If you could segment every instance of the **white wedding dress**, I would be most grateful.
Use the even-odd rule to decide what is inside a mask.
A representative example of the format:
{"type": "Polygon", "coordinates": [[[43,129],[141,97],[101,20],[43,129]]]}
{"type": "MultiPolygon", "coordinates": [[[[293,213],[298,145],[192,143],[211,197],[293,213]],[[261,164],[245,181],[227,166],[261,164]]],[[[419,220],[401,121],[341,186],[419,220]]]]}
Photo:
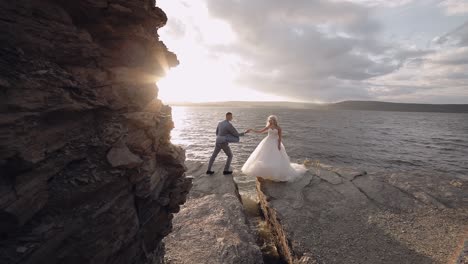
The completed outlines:
{"type": "Polygon", "coordinates": [[[291,163],[283,144],[281,144],[281,150],[278,150],[278,130],[274,129],[268,129],[268,136],[264,138],[250,156],[242,168],[242,172],[249,176],[253,176],[276,181],[292,181],[297,179],[303,175],[307,170],[304,165],[291,163]]]}

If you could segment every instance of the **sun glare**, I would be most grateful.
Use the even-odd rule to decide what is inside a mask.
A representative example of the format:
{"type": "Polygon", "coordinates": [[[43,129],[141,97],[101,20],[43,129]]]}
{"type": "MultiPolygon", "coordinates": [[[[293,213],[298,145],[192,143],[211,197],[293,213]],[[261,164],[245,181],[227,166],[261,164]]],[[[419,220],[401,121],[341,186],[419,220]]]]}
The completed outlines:
{"type": "Polygon", "coordinates": [[[234,56],[217,56],[215,49],[221,46],[236,42],[236,36],[229,24],[221,20],[211,17],[206,6],[201,2],[178,0],[159,0],[158,4],[169,16],[168,24],[159,31],[161,40],[165,42],[169,49],[177,54],[180,64],[167,72],[166,76],[158,81],[159,97],[165,102],[206,102],[236,100],[249,101],[266,101],[281,100],[281,97],[262,93],[246,87],[240,87],[236,83],[240,70],[247,63],[234,56]],[[177,17],[171,17],[171,14],[177,14],[177,17]]]}
{"type": "Polygon", "coordinates": [[[166,77],[160,80],[158,84],[160,90],[159,95],[165,102],[192,102],[215,101],[220,99],[225,91],[230,90],[234,92],[236,88],[233,86],[235,74],[233,70],[228,67],[222,61],[216,62],[206,58],[195,58],[197,59],[187,61],[186,64],[182,62],[179,66],[169,71],[166,77]],[[200,65],[193,65],[195,62],[200,65]]]}

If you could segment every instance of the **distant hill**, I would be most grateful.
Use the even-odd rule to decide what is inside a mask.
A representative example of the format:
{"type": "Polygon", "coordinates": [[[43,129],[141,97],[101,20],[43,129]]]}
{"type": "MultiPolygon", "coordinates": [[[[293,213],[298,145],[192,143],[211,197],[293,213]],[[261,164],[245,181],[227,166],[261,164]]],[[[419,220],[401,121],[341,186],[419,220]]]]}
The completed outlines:
{"type": "Polygon", "coordinates": [[[378,111],[416,112],[431,112],[454,113],[468,113],[468,104],[425,104],[403,103],[396,103],[373,101],[346,101],[335,103],[323,104],[319,104],[303,102],[265,102],[243,101],[227,101],[225,102],[191,103],[175,103],[169,105],[176,106],[210,107],[228,107],[251,108],[284,108],[301,109],[334,110],[355,110],[378,111]]]}
{"type": "Polygon", "coordinates": [[[389,111],[412,112],[432,112],[455,113],[468,113],[468,104],[426,104],[404,103],[392,103],[388,102],[368,101],[345,101],[337,103],[327,105],[327,108],[332,109],[355,110],[382,111],[389,111]]]}
{"type": "Polygon", "coordinates": [[[317,104],[310,103],[304,102],[305,103],[299,102],[271,101],[265,101],[267,102],[259,101],[227,101],[223,102],[214,102],[192,103],[170,103],[171,106],[184,106],[207,107],[229,107],[252,108],[275,108],[280,107],[285,108],[315,109],[321,107],[321,105],[317,104]]]}

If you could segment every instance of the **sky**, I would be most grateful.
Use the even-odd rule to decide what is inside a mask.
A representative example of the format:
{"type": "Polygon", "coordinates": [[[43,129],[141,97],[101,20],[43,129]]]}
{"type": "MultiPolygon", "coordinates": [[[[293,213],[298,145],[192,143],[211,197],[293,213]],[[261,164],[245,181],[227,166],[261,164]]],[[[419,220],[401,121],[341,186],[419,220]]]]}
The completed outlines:
{"type": "Polygon", "coordinates": [[[158,0],[156,4],[165,11],[168,17],[168,24],[157,32],[170,51],[177,53],[180,65],[168,71],[164,78],[158,82],[160,97],[167,102],[201,102],[235,100],[250,101],[296,101],[322,103],[349,100],[372,100],[396,102],[435,103],[468,103],[468,0],[290,0],[158,0]]]}

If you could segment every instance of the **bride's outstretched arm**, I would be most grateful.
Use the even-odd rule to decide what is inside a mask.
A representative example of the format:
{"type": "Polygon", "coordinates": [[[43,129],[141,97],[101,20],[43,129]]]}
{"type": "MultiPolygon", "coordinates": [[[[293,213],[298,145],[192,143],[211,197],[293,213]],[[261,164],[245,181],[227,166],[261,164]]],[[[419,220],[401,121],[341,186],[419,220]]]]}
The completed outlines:
{"type": "Polygon", "coordinates": [[[278,127],[278,137],[279,135],[278,140],[278,150],[281,150],[282,136],[282,129],[278,127]]]}
{"type": "Polygon", "coordinates": [[[269,127],[266,127],[260,130],[250,129],[251,132],[258,133],[260,134],[266,132],[267,131],[269,127]]]}

